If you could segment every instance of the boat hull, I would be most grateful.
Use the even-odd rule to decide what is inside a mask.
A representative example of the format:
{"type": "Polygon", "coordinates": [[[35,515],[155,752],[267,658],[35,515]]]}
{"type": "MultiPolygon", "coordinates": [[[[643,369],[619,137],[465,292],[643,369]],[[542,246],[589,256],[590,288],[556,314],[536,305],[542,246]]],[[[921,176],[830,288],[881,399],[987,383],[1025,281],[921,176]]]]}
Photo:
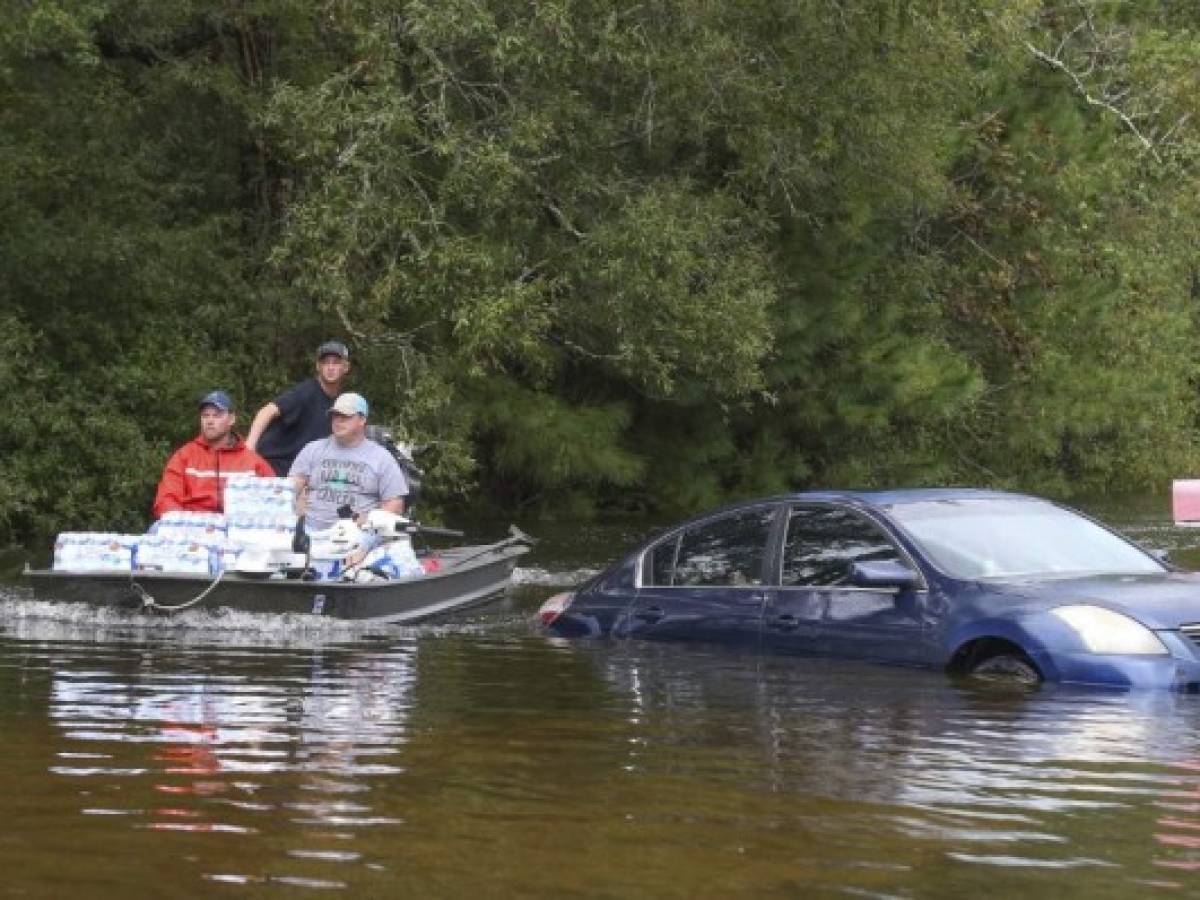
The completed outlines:
{"type": "Polygon", "coordinates": [[[438,570],[418,578],[364,583],[270,579],[226,573],[217,581],[214,577],[155,572],[70,572],[47,570],[27,570],[25,574],[37,599],[44,601],[82,603],[107,608],[169,613],[190,609],[226,608],[255,613],[276,614],[292,613],[347,619],[401,623],[416,622],[441,616],[485,601],[503,591],[509,582],[519,556],[529,549],[524,544],[503,541],[499,544],[437,551],[438,570]]]}

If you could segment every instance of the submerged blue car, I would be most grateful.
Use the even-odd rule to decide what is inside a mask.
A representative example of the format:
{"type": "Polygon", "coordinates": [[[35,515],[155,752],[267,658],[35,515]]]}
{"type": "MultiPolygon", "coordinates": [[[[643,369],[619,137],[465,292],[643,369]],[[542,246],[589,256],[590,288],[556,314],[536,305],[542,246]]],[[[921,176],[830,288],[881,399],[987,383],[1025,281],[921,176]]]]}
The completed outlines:
{"type": "Polygon", "coordinates": [[[776,651],[821,654],[1033,682],[1048,681],[1200,691],[1200,574],[1181,572],[1092,519],[1052,502],[1032,496],[970,489],[923,489],[876,492],[800,493],[733,504],[671,528],[574,590],[548,599],[538,612],[543,625],[558,635],[737,642],[776,651]]]}

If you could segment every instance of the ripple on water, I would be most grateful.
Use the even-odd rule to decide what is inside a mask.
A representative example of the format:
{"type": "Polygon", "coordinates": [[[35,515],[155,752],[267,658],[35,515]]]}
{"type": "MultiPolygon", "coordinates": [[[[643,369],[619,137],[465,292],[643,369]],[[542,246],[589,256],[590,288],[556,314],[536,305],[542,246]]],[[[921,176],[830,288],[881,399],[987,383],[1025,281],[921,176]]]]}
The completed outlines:
{"type": "Polygon", "coordinates": [[[310,618],[194,615],[137,621],[42,606],[21,599],[0,603],[0,744],[11,773],[0,777],[0,804],[22,822],[20,845],[0,843],[10,885],[31,886],[79,860],[102,870],[105,858],[134,860],[129,876],[112,873],[109,897],[129,896],[152,870],[165,894],[185,894],[202,881],[287,895],[297,888],[373,894],[668,897],[858,893],[874,896],[956,896],[976,892],[1116,896],[1154,889],[1197,893],[1200,860],[1200,698],[1058,690],[995,692],[953,682],[942,675],[705,647],[549,640],[530,627],[531,613],[550,582],[531,579],[509,597],[449,623],[392,630],[310,618]]]}

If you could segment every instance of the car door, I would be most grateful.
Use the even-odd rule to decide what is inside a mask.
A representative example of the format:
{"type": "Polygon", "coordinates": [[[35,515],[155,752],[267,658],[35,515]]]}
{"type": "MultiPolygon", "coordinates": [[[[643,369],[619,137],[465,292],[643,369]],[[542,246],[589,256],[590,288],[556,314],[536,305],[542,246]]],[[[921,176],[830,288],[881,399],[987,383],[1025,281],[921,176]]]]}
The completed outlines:
{"type": "Polygon", "coordinates": [[[775,518],[781,507],[777,503],[732,511],[687,527],[667,536],[648,550],[642,560],[639,585],[625,630],[632,636],[668,639],[715,640],[728,642],[757,643],[766,591],[768,548],[775,518]]]}
{"type": "Polygon", "coordinates": [[[873,519],[848,506],[834,503],[796,504],[788,508],[779,563],[779,586],[771,590],[763,621],[763,644],[776,648],[906,663],[922,661],[927,651],[927,630],[923,622],[927,592],[920,588],[861,587],[850,583],[850,570],[854,562],[894,561],[915,569],[908,557],[873,519]]]}

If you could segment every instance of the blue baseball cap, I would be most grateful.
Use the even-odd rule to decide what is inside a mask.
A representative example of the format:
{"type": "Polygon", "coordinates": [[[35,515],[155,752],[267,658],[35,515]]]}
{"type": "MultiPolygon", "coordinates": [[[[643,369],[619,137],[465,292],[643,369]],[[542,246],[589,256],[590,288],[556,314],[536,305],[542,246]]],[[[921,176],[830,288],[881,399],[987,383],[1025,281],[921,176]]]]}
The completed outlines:
{"type": "Polygon", "coordinates": [[[368,415],[368,404],[364,397],[356,393],[351,392],[340,394],[330,408],[329,412],[345,415],[361,415],[365,417],[368,415]]]}
{"type": "Polygon", "coordinates": [[[228,412],[232,411],[234,405],[230,396],[226,391],[217,389],[207,393],[200,401],[198,405],[201,410],[206,406],[213,406],[223,412],[228,412]]]}

